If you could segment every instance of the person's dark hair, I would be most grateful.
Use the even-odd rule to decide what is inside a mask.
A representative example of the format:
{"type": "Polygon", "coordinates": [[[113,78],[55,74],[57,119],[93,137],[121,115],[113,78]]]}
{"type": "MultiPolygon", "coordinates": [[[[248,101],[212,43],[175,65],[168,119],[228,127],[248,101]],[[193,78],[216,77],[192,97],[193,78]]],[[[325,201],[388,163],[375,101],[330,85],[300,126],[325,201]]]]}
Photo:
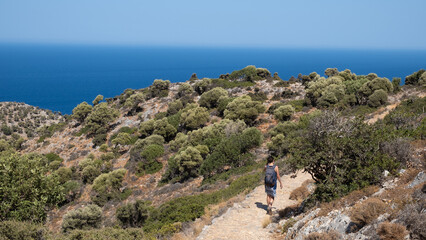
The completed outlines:
{"type": "Polygon", "coordinates": [[[274,162],[274,157],[270,156],[268,156],[267,161],[268,164],[274,162]]]}

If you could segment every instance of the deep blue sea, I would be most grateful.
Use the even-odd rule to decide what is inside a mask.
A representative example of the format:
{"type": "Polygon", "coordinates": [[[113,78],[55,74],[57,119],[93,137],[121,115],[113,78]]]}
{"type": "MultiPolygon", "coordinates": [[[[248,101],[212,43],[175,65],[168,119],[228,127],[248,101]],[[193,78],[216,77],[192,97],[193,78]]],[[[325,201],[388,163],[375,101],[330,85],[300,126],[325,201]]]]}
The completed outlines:
{"type": "Polygon", "coordinates": [[[302,49],[266,49],[234,48],[143,47],[96,46],[62,45],[35,45],[1,44],[0,49],[0,101],[14,101],[26,103],[66,114],[70,114],[72,110],[79,102],[86,101],[90,103],[99,93],[109,98],[118,95],[128,88],[138,89],[150,86],[154,79],[167,79],[174,83],[188,80],[192,73],[197,73],[199,78],[206,77],[215,78],[222,74],[231,72],[249,65],[267,68],[273,73],[277,71],[282,79],[287,79],[300,73],[305,74],[315,71],[323,75],[325,69],[329,67],[336,67],[340,70],[350,69],[357,74],[366,74],[374,72],[381,76],[391,79],[395,77],[404,77],[422,68],[426,68],[426,51],[390,50],[334,50],[302,49]]]}

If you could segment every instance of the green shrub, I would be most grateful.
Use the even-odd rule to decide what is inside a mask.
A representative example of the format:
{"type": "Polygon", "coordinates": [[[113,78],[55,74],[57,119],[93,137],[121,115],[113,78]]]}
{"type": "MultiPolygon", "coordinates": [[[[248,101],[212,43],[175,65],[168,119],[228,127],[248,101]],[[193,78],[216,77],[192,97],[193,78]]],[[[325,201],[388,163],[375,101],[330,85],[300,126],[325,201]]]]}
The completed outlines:
{"type": "Polygon", "coordinates": [[[277,120],[282,121],[286,121],[290,119],[293,114],[294,114],[295,110],[291,105],[284,105],[279,107],[275,110],[274,111],[274,116],[277,120]]]}
{"type": "Polygon", "coordinates": [[[167,97],[168,95],[169,90],[170,82],[169,80],[165,80],[155,79],[151,87],[149,89],[149,96],[150,98],[159,97],[167,97]]]}
{"type": "Polygon", "coordinates": [[[119,240],[131,240],[150,239],[154,237],[147,237],[144,233],[142,229],[138,228],[119,229],[110,227],[100,228],[102,229],[80,230],[74,230],[70,231],[65,234],[60,236],[59,240],[82,240],[80,239],[89,240],[97,240],[101,239],[112,240],[110,239],[119,240]]]}
{"type": "Polygon", "coordinates": [[[181,113],[180,121],[183,126],[188,129],[193,130],[203,126],[208,122],[210,115],[206,108],[202,107],[194,107],[196,108],[191,108],[183,110],[182,115],[181,113]]]}
{"type": "Polygon", "coordinates": [[[142,109],[139,105],[144,102],[145,98],[144,94],[139,92],[133,94],[125,100],[124,106],[128,109],[130,115],[134,115],[134,114],[142,109]]]}
{"type": "Polygon", "coordinates": [[[191,95],[194,91],[190,84],[186,83],[183,83],[179,86],[177,94],[179,98],[186,96],[191,95]]]}
{"type": "Polygon", "coordinates": [[[28,222],[10,221],[0,221],[0,239],[15,240],[40,240],[44,239],[47,231],[44,226],[28,222]]]}
{"type": "Polygon", "coordinates": [[[345,93],[345,86],[343,83],[343,78],[339,76],[334,76],[327,78],[318,78],[318,80],[314,80],[308,83],[308,87],[306,91],[306,97],[313,106],[317,106],[326,107],[333,105],[340,101],[344,97],[345,93]]]}
{"type": "Polygon", "coordinates": [[[151,119],[152,120],[145,121],[140,124],[139,128],[139,132],[142,138],[150,136],[153,132],[154,130],[154,126],[155,120],[151,119]]]}
{"type": "Polygon", "coordinates": [[[162,146],[163,145],[165,140],[164,139],[162,136],[156,135],[152,135],[144,139],[141,139],[137,140],[133,147],[131,148],[130,153],[130,159],[135,161],[139,161],[143,159],[142,158],[141,154],[145,148],[149,145],[158,145],[162,146]]]}
{"type": "Polygon", "coordinates": [[[401,89],[401,78],[393,78],[392,81],[393,88],[393,92],[396,93],[400,91],[401,89]]]}
{"type": "Polygon", "coordinates": [[[162,136],[167,141],[169,141],[173,139],[176,134],[177,130],[173,125],[169,124],[167,117],[154,122],[154,129],[153,134],[162,136]]]}
{"type": "Polygon", "coordinates": [[[94,107],[95,106],[98,105],[104,98],[102,95],[97,95],[95,99],[94,99],[92,103],[94,107]]]}
{"type": "Polygon", "coordinates": [[[86,102],[83,102],[78,105],[72,110],[72,117],[78,121],[78,122],[83,123],[87,116],[91,113],[93,107],[86,102]]]}
{"type": "Polygon", "coordinates": [[[66,167],[61,167],[55,171],[55,173],[58,177],[59,182],[62,184],[72,179],[73,175],[73,173],[71,169],[66,167]]]}
{"type": "Polygon", "coordinates": [[[419,84],[419,80],[421,80],[422,74],[426,72],[426,70],[422,69],[410,75],[405,78],[405,84],[408,85],[417,85],[419,84]]]}
{"type": "Polygon", "coordinates": [[[55,206],[65,199],[63,189],[56,174],[47,174],[50,170],[47,159],[43,156],[38,154],[33,154],[21,155],[17,153],[7,152],[3,152],[0,156],[0,188],[0,195],[2,199],[0,203],[0,220],[12,220],[24,221],[28,220],[32,221],[41,222],[45,220],[46,216],[46,209],[55,206]]]}
{"type": "Polygon", "coordinates": [[[336,75],[340,73],[339,72],[337,68],[328,68],[325,70],[325,74],[327,77],[331,77],[336,75]]]}
{"type": "Polygon", "coordinates": [[[150,206],[150,202],[143,201],[141,200],[137,200],[137,201],[133,203],[129,203],[118,208],[117,209],[116,213],[116,217],[119,221],[122,227],[126,228],[131,227],[142,227],[149,216],[153,208],[150,206]]]}
{"type": "Polygon", "coordinates": [[[198,174],[198,169],[202,162],[203,158],[200,151],[195,147],[190,146],[184,149],[183,149],[171,158],[169,160],[169,168],[165,175],[165,179],[177,179],[181,181],[185,180],[191,177],[196,177],[198,174]]]}
{"type": "Polygon", "coordinates": [[[6,124],[2,124],[1,130],[6,136],[10,136],[12,133],[12,129],[8,126],[6,124]]]}
{"type": "Polygon", "coordinates": [[[81,176],[82,174],[82,179],[84,183],[92,183],[101,173],[100,169],[92,165],[90,165],[86,167],[82,170],[81,176]]]}
{"type": "Polygon", "coordinates": [[[102,174],[95,179],[92,186],[92,190],[94,194],[92,196],[92,201],[98,205],[103,206],[107,202],[111,200],[120,200],[121,196],[120,188],[122,187],[122,181],[126,172],[126,169],[118,169],[108,173],[102,174]]]}
{"type": "Polygon", "coordinates": [[[225,118],[233,120],[241,119],[242,120],[249,125],[254,123],[255,119],[257,118],[259,114],[264,112],[265,108],[260,102],[254,101],[248,96],[243,96],[235,99],[227,105],[225,110],[224,113],[225,118]]]}
{"type": "Polygon", "coordinates": [[[98,146],[100,146],[105,143],[107,139],[107,134],[105,133],[101,133],[103,134],[96,134],[93,139],[92,142],[96,148],[97,145],[98,146]]]}
{"type": "Polygon", "coordinates": [[[68,212],[64,215],[62,225],[62,230],[65,232],[76,229],[81,229],[86,230],[96,228],[100,228],[102,220],[102,212],[101,208],[95,205],[88,205],[88,206],[74,210],[68,212]]]}
{"type": "Polygon", "coordinates": [[[212,80],[208,78],[203,78],[203,79],[194,84],[194,90],[200,95],[209,90],[210,86],[212,82],[212,80]]]}
{"type": "Polygon", "coordinates": [[[164,147],[161,145],[153,144],[145,147],[143,151],[140,154],[141,160],[138,164],[137,171],[138,175],[143,175],[144,173],[149,174],[150,174],[154,173],[158,171],[162,168],[162,164],[156,160],[158,158],[164,155],[164,147]]]}
{"type": "Polygon", "coordinates": [[[271,74],[267,69],[261,68],[257,68],[254,66],[248,66],[240,70],[234,71],[230,74],[229,79],[232,80],[252,81],[267,79],[271,78],[271,74]]]}
{"type": "Polygon", "coordinates": [[[63,184],[64,189],[65,197],[66,198],[64,203],[68,203],[74,201],[79,196],[80,192],[81,184],[77,181],[73,180],[69,180],[63,184]]]}
{"type": "Polygon", "coordinates": [[[113,144],[117,147],[118,145],[122,145],[123,146],[128,145],[132,143],[132,136],[128,133],[124,132],[120,132],[111,142],[113,144]]]}
{"type": "Polygon", "coordinates": [[[371,107],[378,107],[386,103],[388,95],[387,94],[384,90],[380,89],[375,91],[374,92],[374,93],[369,96],[368,99],[368,105],[371,107]]]}
{"type": "Polygon", "coordinates": [[[202,94],[198,102],[201,107],[205,107],[209,109],[214,108],[215,108],[218,106],[219,100],[221,97],[227,97],[229,92],[224,89],[219,87],[217,87],[213,89],[202,94]]]}
{"type": "MultiPolygon", "coordinates": [[[[85,122],[85,123],[88,128],[88,133],[91,134],[100,133],[98,132],[104,128],[108,128],[109,124],[110,124],[119,116],[119,112],[115,109],[108,107],[107,103],[103,102],[94,107],[91,113],[86,117],[85,122]]],[[[107,132],[103,132],[101,133],[105,133],[107,132]]]]}
{"type": "Polygon", "coordinates": [[[179,100],[176,100],[170,103],[168,106],[167,114],[169,115],[173,115],[177,113],[182,109],[184,108],[182,101],[178,99],[179,100]]]}

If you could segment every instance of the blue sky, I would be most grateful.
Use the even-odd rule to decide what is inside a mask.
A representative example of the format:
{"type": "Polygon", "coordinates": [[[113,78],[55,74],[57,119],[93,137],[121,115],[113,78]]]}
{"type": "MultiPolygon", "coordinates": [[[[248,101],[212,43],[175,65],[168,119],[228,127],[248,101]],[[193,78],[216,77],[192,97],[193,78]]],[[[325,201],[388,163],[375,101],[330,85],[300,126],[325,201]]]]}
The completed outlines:
{"type": "Polygon", "coordinates": [[[396,49],[426,49],[426,19],[425,14],[426,0],[266,0],[262,1],[242,0],[217,0],[213,1],[191,0],[157,0],[153,1],[133,0],[0,0],[0,42],[98,44],[180,46],[250,47],[319,48],[373,48],[396,49]]]}

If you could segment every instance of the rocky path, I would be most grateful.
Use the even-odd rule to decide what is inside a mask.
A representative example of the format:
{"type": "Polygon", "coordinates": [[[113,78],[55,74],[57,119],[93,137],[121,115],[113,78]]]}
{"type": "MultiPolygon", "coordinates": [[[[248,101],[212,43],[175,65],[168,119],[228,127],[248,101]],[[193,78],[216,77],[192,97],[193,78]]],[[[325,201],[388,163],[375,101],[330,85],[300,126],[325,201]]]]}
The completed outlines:
{"type": "MultiPolygon", "coordinates": [[[[253,239],[272,239],[272,234],[269,229],[263,227],[263,222],[268,220],[268,215],[266,215],[266,195],[264,191],[264,187],[263,185],[256,188],[241,202],[237,203],[224,214],[221,216],[213,220],[211,225],[206,226],[197,238],[199,240],[210,240],[233,239],[242,239],[246,240],[253,239]]],[[[282,177],[283,185],[283,189],[277,189],[277,196],[273,205],[274,214],[277,214],[277,210],[279,210],[296,203],[297,202],[289,199],[290,193],[296,188],[302,185],[305,180],[312,179],[309,174],[299,172],[295,178],[291,178],[289,174],[282,177]]]]}

